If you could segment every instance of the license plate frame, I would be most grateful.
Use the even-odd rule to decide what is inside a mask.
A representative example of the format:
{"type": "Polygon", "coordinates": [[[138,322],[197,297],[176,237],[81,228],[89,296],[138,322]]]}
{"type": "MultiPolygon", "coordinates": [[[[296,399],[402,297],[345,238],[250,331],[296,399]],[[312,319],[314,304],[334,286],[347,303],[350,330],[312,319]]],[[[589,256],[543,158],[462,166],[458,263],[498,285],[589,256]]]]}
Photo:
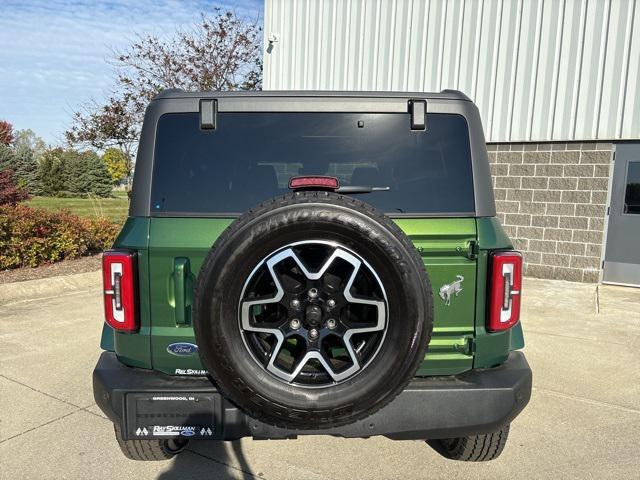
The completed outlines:
{"type": "Polygon", "coordinates": [[[152,440],[176,438],[193,439],[216,439],[221,437],[221,419],[222,405],[221,396],[215,393],[181,392],[141,392],[141,393],[127,393],[123,433],[126,432],[126,439],[147,440],[152,440]]]}

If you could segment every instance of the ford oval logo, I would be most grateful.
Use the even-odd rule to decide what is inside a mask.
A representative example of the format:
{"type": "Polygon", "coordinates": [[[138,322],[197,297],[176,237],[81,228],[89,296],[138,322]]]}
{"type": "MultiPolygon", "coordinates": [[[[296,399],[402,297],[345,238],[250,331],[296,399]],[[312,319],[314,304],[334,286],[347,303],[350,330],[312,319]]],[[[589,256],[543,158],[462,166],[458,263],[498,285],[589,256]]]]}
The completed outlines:
{"type": "Polygon", "coordinates": [[[181,342],[173,343],[167,346],[167,351],[172,354],[179,356],[187,356],[195,354],[198,350],[197,345],[191,343],[181,342]]]}
{"type": "Polygon", "coordinates": [[[182,430],[180,433],[181,435],[186,437],[190,437],[195,435],[195,432],[192,430],[182,430]]]}

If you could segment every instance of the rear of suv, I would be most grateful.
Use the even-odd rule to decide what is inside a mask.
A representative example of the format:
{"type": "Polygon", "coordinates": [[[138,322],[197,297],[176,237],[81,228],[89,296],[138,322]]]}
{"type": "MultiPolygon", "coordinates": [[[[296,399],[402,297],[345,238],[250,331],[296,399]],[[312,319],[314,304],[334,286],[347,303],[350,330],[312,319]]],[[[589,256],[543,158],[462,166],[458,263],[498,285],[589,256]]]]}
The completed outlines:
{"type": "Polygon", "coordinates": [[[112,250],[105,252],[103,262],[105,317],[101,343],[103,351],[93,374],[94,392],[97,404],[114,423],[116,437],[126,457],[141,460],[166,459],[180,452],[190,440],[275,439],[324,434],[348,437],[386,436],[395,439],[423,439],[449,459],[487,461],[500,455],[508,435],[509,424],[527,404],[531,390],[531,371],[520,349],[524,346],[520,317],[522,259],[497,221],[485,142],[477,109],[462,93],[447,90],[438,94],[299,92],[188,93],[174,90],[161,93],[147,108],[139,146],[129,216],[112,250]]]}

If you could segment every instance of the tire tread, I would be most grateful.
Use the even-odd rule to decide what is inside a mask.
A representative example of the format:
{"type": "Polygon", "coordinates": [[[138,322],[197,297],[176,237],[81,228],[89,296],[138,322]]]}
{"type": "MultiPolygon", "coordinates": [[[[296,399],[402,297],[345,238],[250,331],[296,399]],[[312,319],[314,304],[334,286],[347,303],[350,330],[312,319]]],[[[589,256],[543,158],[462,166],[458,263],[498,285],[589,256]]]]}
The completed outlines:
{"type": "Polygon", "coordinates": [[[163,440],[123,440],[121,429],[119,425],[114,424],[115,437],[122,452],[128,459],[139,461],[161,461],[173,458],[179,451],[175,452],[169,451],[164,444],[163,440]]]}
{"type": "Polygon", "coordinates": [[[481,462],[493,460],[500,456],[507,442],[509,430],[509,424],[497,431],[486,434],[475,435],[450,439],[434,440],[428,442],[436,451],[447,458],[454,460],[472,462],[481,462]]]}

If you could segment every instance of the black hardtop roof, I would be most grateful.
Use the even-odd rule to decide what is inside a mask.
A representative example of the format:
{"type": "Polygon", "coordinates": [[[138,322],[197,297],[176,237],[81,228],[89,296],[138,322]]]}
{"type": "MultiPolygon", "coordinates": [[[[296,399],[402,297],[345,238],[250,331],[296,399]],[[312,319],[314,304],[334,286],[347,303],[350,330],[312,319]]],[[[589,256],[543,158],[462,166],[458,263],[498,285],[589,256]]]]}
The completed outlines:
{"type": "Polygon", "coordinates": [[[305,90],[286,90],[270,91],[266,90],[258,91],[221,91],[191,92],[180,89],[167,89],[160,92],[153,100],[165,99],[196,98],[206,99],[210,98],[233,97],[259,97],[302,98],[306,97],[317,98],[334,98],[338,97],[368,100],[375,99],[402,98],[465,101],[471,101],[465,94],[459,91],[447,89],[440,92],[396,92],[374,91],[327,91],[305,90]]]}

